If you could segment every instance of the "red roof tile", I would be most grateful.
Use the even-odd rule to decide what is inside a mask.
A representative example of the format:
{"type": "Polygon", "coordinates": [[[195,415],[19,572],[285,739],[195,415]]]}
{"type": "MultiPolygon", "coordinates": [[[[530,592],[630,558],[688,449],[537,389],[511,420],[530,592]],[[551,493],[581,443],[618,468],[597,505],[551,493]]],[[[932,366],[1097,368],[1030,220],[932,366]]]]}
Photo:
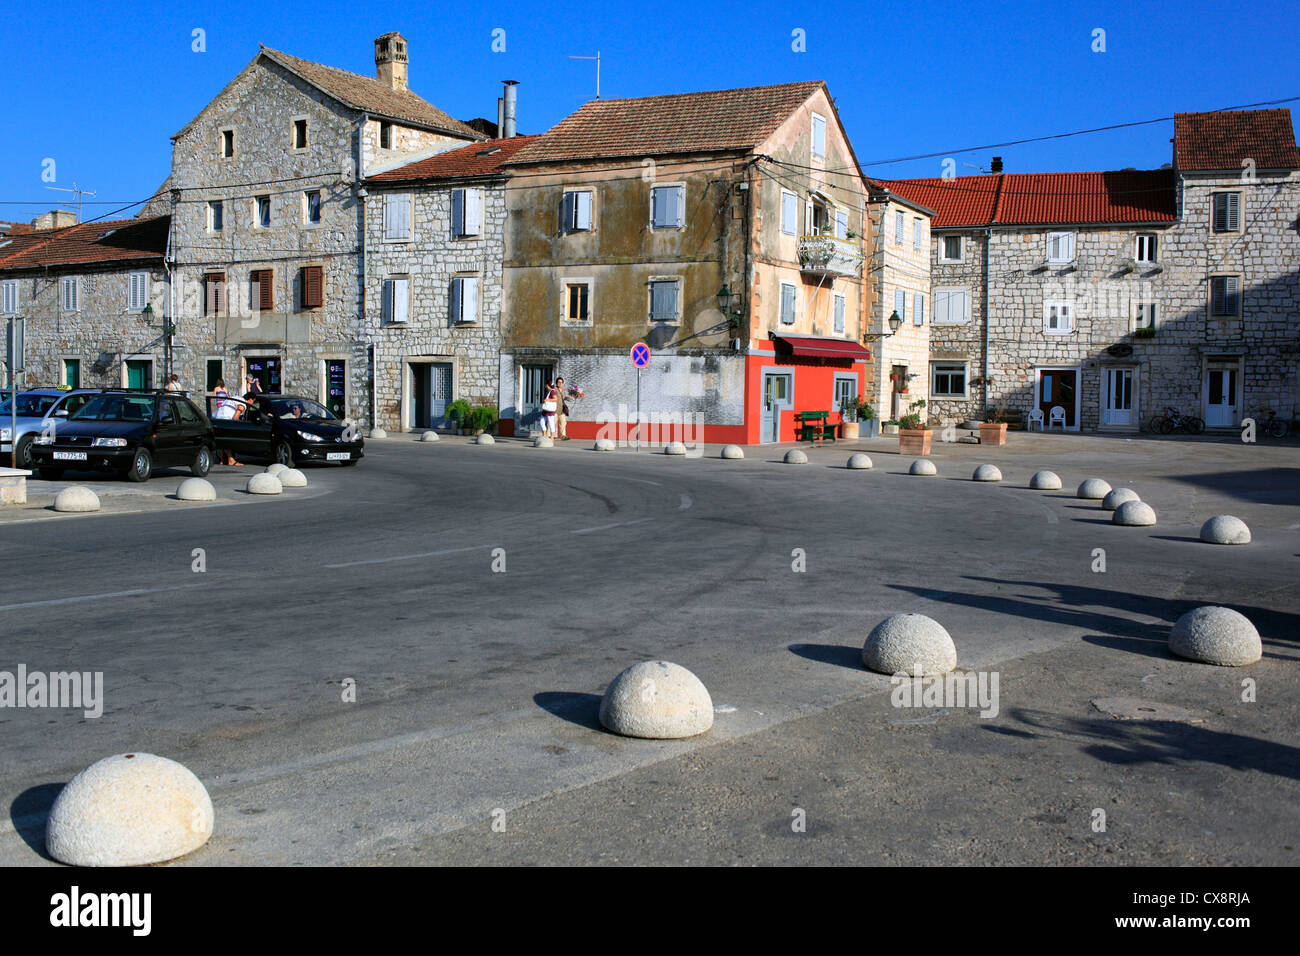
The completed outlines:
{"type": "Polygon", "coordinates": [[[0,220],[0,227],[9,227],[6,231],[8,235],[13,236],[26,234],[32,232],[32,227],[29,223],[15,222],[0,220]]]}
{"type": "Polygon", "coordinates": [[[133,260],[161,259],[165,253],[170,217],[91,222],[59,229],[35,230],[14,238],[11,243],[0,247],[0,271],[26,270],[57,266],[133,260]]]}
{"type": "Polygon", "coordinates": [[[510,161],[514,164],[720,151],[745,151],[759,145],[812,95],[826,85],[820,81],[638,98],[589,101],[510,161]]]}
{"type": "Polygon", "coordinates": [[[932,225],[936,228],[992,225],[1049,225],[1172,222],[1177,217],[1173,170],[1122,171],[1006,174],[908,180],[880,180],[882,186],[909,200],[936,211],[932,225]]]}
{"type": "Polygon", "coordinates": [[[1300,169],[1300,160],[1289,108],[1175,114],[1174,154],[1176,167],[1183,171],[1206,170],[1241,170],[1245,160],[1253,160],[1255,169],[1300,169]]]}
{"type": "Polygon", "coordinates": [[[502,164],[540,136],[530,135],[475,143],[446,152],[368,177],[366,181],[376,183],[442,179],[500,174],[502,164]]]}

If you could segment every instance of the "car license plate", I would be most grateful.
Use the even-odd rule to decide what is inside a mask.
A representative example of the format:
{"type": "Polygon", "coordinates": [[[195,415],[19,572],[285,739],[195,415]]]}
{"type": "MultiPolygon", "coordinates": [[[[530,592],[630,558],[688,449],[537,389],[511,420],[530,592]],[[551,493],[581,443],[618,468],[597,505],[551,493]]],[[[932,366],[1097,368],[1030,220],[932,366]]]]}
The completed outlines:
{"type": "Polygon", "coordinates": [[[53,453],[54,460],[72,460],[83,461],[87,460],[87,452],[63,452],[57,451],[53,453]]]}
{"type": "Polygon", "coordinates": [[[333,453],[327,453],[326,459],[330,461],[350,460],[351,454],[347,452],[331,452],[333,453]]]}

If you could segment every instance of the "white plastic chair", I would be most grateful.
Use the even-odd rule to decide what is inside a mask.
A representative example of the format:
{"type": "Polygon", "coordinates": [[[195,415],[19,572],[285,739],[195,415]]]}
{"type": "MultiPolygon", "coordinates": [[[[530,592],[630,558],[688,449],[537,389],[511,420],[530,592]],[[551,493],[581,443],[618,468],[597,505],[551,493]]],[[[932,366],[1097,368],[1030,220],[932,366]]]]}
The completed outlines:
{"type": "Polygon", "coordinates": [[[1027,430],[1032,431],[1036,423],[1039,431],[1044,431],[1044,412],[1039,408],[1035,408],[1030,410],[1028,415],[1027,430]]]}
{"type": "Polygon", "coordinates": [[[1065,409],[1059,405],[1051,408],[1048,425],[1049,428],[1059,423],[1063,432],[1065,429],[1065,409]]]}

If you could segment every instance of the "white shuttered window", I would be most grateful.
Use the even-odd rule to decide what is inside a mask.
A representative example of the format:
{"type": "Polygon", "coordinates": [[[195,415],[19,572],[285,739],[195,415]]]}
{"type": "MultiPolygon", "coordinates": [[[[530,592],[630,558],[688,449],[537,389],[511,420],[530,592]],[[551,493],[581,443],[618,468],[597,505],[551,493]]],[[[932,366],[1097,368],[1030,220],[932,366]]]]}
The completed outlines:
{"type": "Polygon", "coordinates": [[[385,196],[384,216],[385,238],[389,240],[404,240],[410,238],[410,225],[411,195],[404,193],[390,193],[385,196]]]}
{"type": "Polygon", "coordinates": [[[453,323],[463,323],[476,322],[478,318],[479,290],[477,277],[454,277],[451,283],[451,318],[453,323]]]}

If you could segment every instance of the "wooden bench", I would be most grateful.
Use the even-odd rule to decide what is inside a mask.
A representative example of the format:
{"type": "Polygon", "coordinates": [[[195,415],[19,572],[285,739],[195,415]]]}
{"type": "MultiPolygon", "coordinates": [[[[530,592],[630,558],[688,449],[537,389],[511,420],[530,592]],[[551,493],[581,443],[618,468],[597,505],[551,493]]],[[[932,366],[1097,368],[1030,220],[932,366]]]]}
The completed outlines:
{"type": "Polygon", "coordinates": [[[829,411],[806,411],[796,413],[797,440],[802,441],[819,442],[827,440],[836,441],[838,424],[829,424],[829,411]]]}

